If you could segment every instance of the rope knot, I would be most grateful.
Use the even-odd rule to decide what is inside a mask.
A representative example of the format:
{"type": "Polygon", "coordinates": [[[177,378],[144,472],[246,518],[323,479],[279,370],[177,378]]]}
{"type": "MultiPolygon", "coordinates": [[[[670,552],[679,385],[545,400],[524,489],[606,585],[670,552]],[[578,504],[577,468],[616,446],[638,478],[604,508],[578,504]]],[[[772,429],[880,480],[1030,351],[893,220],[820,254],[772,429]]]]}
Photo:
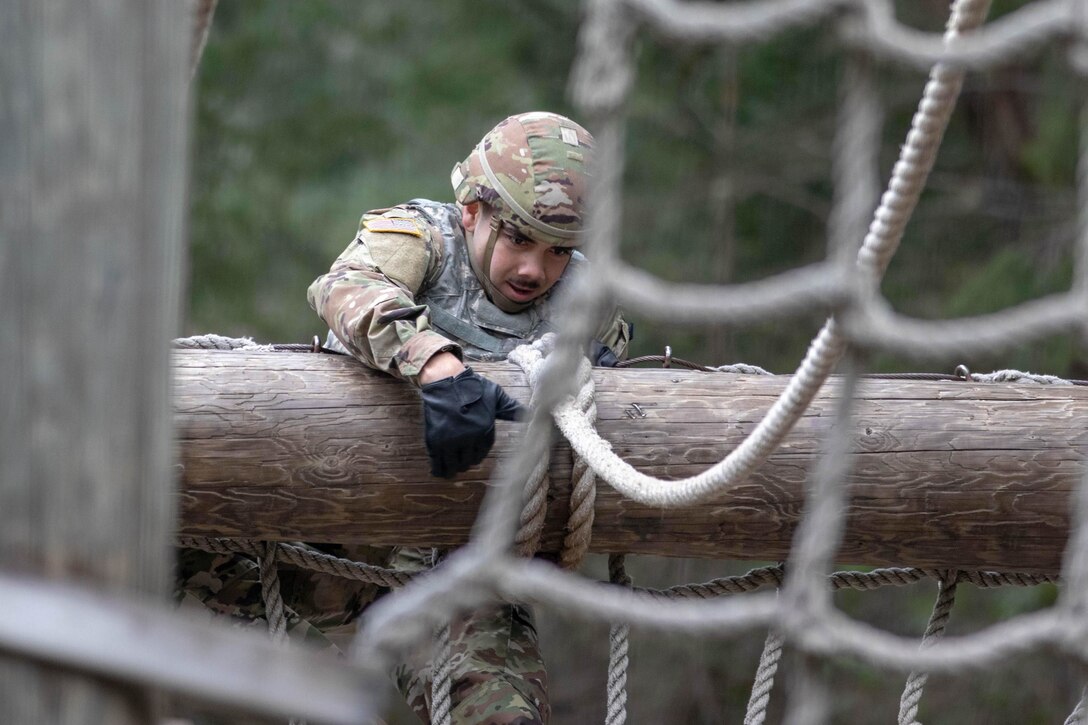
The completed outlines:
{"type": "MultiPolygon", "coordinates": [[[[596,474],[583,458],[575,453],[571,477],[572,485],[569,521],[559,561],[565,569],[574,569],[578,567],[588,550],[592,534],[596,493],[596,474]]],[[[515,540],[519,555],[530,556],[538,549],[546,511],[546,496],[550,483],[546,453],[533,469],[525,488],[525,502],[515,540]]],[[[530,407],[537,407],[539,385],[547,358],[555,350],[557,337],[554,333],[548,333],[531,344],[519,346],[509,354],[508,360],[519,366],[528,379],[532,392],[530,407]]],[[[559,405],[575,407],[588,427],[594,428],[596,421],[595,387],[591,376],[592,366],[584,356],[579,362],[577,374],[579,389],[575,396],[565,396],[559,405]]]]}

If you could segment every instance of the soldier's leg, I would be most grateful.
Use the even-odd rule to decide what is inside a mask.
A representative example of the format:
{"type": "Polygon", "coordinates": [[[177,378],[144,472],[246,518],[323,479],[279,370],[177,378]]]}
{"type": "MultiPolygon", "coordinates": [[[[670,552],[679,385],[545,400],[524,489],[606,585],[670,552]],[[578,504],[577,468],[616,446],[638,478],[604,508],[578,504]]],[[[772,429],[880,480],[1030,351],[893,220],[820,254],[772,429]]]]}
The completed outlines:
{"type": "MultiPolygon", "coordinates": [[[[304,643],[311,649],[325,650],[338,655],[353,636],[357,617],[364,607],[381,592],[378,586],[286,567],[280,569],[280,591],[284,601],[288,636],[294,643],[304,643]]],[[[174,596],[182,609],[223,616],[235,626],[267,630],[258,563],[242,554],[214,554],[183,548],[178,554],[174,596]]],[[[325,545],[321,550],[334,555],[380,565],[385,564],[391,554],[389,548],[367,547],[344,548],[325,545]]]]}
{"type": "MultiPolygon", "coordinates": [[[[539,648],[531,611],[525,605],[493,604],[456,618],[451,622],[450,641],[453,671],[451,679],[452,721],[458,725],[532,725],[549,721],[550,709],[547,700],[547,676],[539,648]]],[[[431,686],[431,665],[428,651],[425,655],[417,654],[395,670],[395,678],[408,703],[423,721],[429,721],[431,686]]]]}

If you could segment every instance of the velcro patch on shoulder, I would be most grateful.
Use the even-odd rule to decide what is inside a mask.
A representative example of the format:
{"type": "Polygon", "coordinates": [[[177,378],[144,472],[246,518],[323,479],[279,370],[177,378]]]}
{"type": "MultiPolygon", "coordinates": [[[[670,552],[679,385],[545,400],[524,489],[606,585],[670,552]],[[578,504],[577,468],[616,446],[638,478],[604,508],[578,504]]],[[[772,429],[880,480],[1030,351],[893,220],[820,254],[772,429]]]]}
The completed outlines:
{"type": "Polygon", "coordinates": [[[408,234],[422,238],[424,237],[424,230],[413,220],[405,218],[398,218],[378,217],[364,222],[365,229],[371,232],[378,233],[397,233],[408,234]]]}

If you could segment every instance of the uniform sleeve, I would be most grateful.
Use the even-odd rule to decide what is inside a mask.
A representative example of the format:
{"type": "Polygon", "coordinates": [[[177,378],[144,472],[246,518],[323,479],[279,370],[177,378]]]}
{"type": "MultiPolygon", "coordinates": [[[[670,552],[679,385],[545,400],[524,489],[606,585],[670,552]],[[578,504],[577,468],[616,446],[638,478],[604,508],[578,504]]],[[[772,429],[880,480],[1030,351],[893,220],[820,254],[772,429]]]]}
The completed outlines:
{"type": "Polygon", "coordinates": [[[374,213],[364,215],[359,234],[333,264],[329,272],[316,279],[308,288],[308,302],[349,352],[366,365],[418,385],[418,375],[429,359],[438,352],[449,351],[462,358],[461,347],[430,328],[425,306],[416,304],[415,297],[426,279],[437,270],[441,262],[442,246],[424,221],[394,209],[381,215],[374,213]]]}
{"type": "Polygon", "coordinates": [[[628,356],[631,333],[631,326],[623,318],[622,313],[617,307],[611,316],[598,331],[597,339],[610,349],[619,360],[625,360],[628,356]]]}

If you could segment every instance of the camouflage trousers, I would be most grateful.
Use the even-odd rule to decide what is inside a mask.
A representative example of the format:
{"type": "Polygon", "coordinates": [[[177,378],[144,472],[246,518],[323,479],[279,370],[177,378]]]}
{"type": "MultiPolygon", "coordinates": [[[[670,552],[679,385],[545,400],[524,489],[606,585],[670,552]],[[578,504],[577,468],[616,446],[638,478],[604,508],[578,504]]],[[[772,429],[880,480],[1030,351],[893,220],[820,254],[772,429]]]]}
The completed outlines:
{"type": "MultiPolygon", "coordinates": [[[[547,698],[547,675],[539,649],[536,629],[530,609],[524,605],[495,603],[457,617],[450,623],[451,675],[451,719],[454,724],[489,725],[534,725],[548,722],[550,711],[547,698]]],[[[424,722],[430,722],[432,686],[431,647],[421,647],[393,672],[396,683],[409,705],[424,722]]]]}
{"type": "MultiPolygon", "coordinates": [[[[548,722],[547,678],[530,609],[522,605],[492,604],[458,617],[450,623],[450,639],[452,659],[451,694],[452,722],[456,725],[526,725],[548,722]]],[[[282,566],[279,573],[290,638],[339,656],[354,634],[356,620],[366,606],[387,592],[381,587],[282,566]]],[[[213,554],[184,548],[178,552],[175,598],[181,608],[229,616],[237,626],[267,628],[257,562],[246,556],[213,554]]],[[[393,672],[394,680],[408,703],[422,721],[429,723],[433,656],[431,642],[416,649],[393,672]]],[[[420,570],[429,561],[428,553],[413,549],[321,546],[322,552],[410,571],[420,570]]]]}
{"type": "MultiPolygon", "coordinates": [[[[338,656],[353,634],[357,617],[369,603],[383,593],[378,586],[281,566],[279,573],[281,594],[284,601],[288,633],[292,641],[305,642],[312,648],[326,650],[338,656]]],[[[241,628],[267,628],[258,563],[249,557],[239,554],[216,554],[181,548],[178,552],[175,582],[175,599],[181,609],[210,612],[229,617],[234,625],[241,628]]],[[[320,551],[384,566],[389,556],[389,548],[321,546],[320,551]]]]}

